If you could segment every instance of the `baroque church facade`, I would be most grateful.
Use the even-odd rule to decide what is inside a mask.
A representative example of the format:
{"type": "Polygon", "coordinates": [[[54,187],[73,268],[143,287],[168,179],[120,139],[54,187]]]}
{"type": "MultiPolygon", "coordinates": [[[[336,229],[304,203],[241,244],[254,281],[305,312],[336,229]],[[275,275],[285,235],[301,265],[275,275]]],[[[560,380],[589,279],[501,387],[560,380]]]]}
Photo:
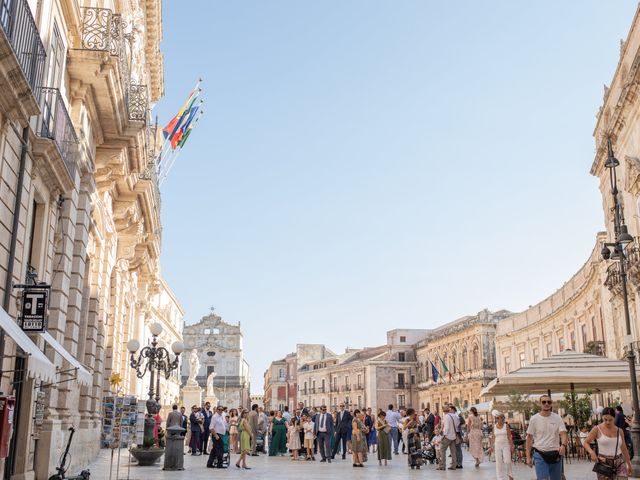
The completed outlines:
{"type": "Polygon", "coordinates": [[[183,386],[189,377],[189,356],[194,348],[197,352],[200,366],[196,376],[196,380],[205,393],[213,386],[213,390],[220,404],[229,407],[249,406],[250,398],[250,378],[249,366],[244,357],[243,340],[240,323],[234,325],[226,322],[219,316],[212,312],[196,323],[184,327],[183,336],[186,350],[183,354],[181,376],[183,386]]]}

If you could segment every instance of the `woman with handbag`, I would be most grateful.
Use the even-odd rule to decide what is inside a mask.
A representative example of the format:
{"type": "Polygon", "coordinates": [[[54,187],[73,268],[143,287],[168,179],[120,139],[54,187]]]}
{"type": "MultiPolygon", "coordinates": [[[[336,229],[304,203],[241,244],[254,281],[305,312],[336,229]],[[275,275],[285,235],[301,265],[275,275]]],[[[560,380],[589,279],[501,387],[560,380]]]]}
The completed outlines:
{"type": "Polygon", "coordinates": [[[614,424],[615,416],[615,410],[610,407],[605,407],[602,412],[603,423],[594,427],[583,441],[583,447],[595,463],[593,470],[596,474],[598,480],[626,480],[631,470],[631,461],[622,430],[614,424]],[[598,454],[591,448],[591,444],[594,440],[598,443],[598,454]]]}
{"type": "Polygon", "coordinates": [[[391,428],[386,420],[386,414],[384,411],[380,410],[377,417],[375,426],[377,434],[378,444],[377,454],[380,466],[384,459],[384,465],[387,466],[387,461],[392,459],[391,455],[390,436],[389,436],[391,428]]]}

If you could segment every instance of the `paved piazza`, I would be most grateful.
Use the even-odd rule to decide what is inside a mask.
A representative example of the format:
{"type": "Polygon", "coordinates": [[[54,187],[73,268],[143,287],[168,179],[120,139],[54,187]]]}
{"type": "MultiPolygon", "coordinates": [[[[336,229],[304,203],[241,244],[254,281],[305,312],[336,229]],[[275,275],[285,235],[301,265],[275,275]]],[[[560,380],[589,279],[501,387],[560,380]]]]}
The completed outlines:
{"type": "MultiPolygon", "coordinates": [[[[380,467],[372,457],[363,468],[353,468],[350,460],[336,460],[331,464],[301,461],[293,462],[287,457],[270,457],[263,455],[256,457],[249,457],[248,463],[251,468],[249,471],[239,470],[233,467],[223,470],[206,468],[206,459],[200,456],[185,455],[185,470],[177,472],[163,472],[161,464],[151,467],[139,467],[134,464],[130,465],[129,480],[184,480],[198,478],[271,478],[294,479],[322,479],[345,478],[380,479],[421,478],[472,479],[483,480],[496,479],[494,462],[484,462],[479,469],[475,469],[472,461],[465,459],[463,470],[449,471],[436,471],[434,466],[423,467],[418,471],[411,471],[406,464],[406,455],[396,455],[387,467],[380,467]]],[[[109,480],[110,450],[102,450],[98,459],[90,465],[91,480],[109,480]]],[[[582,461],[575,461],[565,468],[566,480],[594,479],[596,475],[591,472],[592,464],[582,461]]],[[[514,480],[535,480],[533,470],[520,463],[514,466],[514,480]]],[[[119,480],[127,479],[127,474],[129,469],[127,452],[124,448],[121,452],[119,480]]],[[[116,480],[117,451],[115,451],[111,480],[116,480]]],[[[232,455],[232,462],[236,461],[238,456],[232,455]]]]}

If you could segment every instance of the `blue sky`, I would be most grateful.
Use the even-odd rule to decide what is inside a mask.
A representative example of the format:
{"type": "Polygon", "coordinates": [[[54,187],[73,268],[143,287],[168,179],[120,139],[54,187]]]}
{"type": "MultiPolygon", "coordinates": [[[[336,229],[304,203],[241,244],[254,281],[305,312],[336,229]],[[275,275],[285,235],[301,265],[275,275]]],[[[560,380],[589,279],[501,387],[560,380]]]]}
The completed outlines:
{"type": "Polygon", "coordinates": [[[262,388],[262,376],[269,362],[294,350],[296,343],[325,343],[335,351],[384,343],[388,328],[431,328],[485,308],[519,311],[547,297],[583,265],[594,245],[596,232],[603,229],[601,199],[595,179],[588,174],[594,155],[593,127],[605,84],[610,82],[619,58],[619,39],[626,38],[637,4],[631,1],[510,1],[238,0],[164,1],[165,97],[154,110],[163,125],[177,112],[198,77],[204,77],[205,114],[162,187],[162,272],[185,308],[187,324],[195,322],[213,306],[230,323],[241,322],[255,392],[262,388]]]}

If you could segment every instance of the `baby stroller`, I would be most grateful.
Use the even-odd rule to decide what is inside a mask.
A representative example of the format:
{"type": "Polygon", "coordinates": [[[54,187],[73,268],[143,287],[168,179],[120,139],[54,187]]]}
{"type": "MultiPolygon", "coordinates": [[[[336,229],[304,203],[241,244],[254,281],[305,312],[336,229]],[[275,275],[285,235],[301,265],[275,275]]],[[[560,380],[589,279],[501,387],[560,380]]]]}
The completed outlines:
{"type": "Polygon", "coordinates": [[[435,446],[428,441],[424,441],[422,449],[422,456],[424,463],[432,464],[437,463],[437,456],[435,446]]]}
{"type": "Polygon", "coordinates": [[[421,442],[421,438],[420,434],[415,431],[410,430],[408,436],[407,440],[408,446],[408,462],[411,469],[419,469],[423,463],[423,451],[421,442]]]}
{"type": "Polygon", "coordinates": [[[264,438],[265,440],[264,434],[260,432],[258,432],[256,436],[256,451],[264,453],[265,451],[265,443],[264,438]]]}
{"type": "Polygon", "coordinates": [[[228,467],[230,464],[230,447],[229,449],[230,441],[230,436],[228,431],[224,433],[223,440],[223,466],[228,467]]]}

